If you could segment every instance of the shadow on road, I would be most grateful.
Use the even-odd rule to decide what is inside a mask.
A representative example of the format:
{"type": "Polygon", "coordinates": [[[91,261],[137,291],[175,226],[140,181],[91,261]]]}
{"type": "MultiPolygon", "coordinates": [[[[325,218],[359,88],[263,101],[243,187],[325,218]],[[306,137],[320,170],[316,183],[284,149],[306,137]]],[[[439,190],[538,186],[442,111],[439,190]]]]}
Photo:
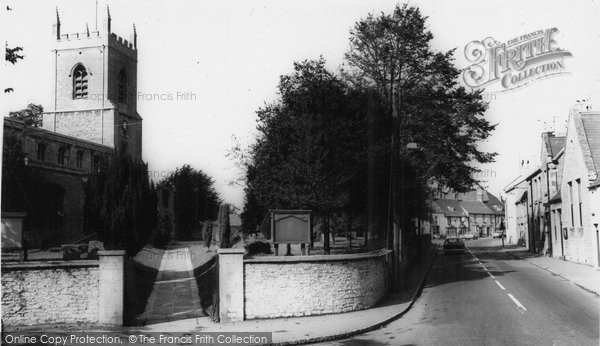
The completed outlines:
{"type": "MultiPolygon", "coordinates": [[[[513,271],[501,270],[491,266],[486,268],[488,272],[483,268],[473,256],[468,253],[462,254],[445,254],[441,250],[436,257],[427,281],[425,287],[432,287],[456,282],[486,279],[490,277],[489,273],[496,277],[500,277],[513,271]]],[[[478,258],[482,260],[481,254],[477,254],[478,258]]],[[[511,257],[504,254],[502,255],[506,257],[511,257]]]]}

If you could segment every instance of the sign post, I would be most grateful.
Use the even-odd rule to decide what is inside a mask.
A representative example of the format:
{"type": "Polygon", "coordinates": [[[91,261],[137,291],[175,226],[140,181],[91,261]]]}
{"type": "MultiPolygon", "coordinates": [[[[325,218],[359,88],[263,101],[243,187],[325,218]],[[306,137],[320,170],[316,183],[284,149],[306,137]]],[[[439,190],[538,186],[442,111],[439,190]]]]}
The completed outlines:
{"type": "Polygon", "coordinates": [[[301,244],[302,255],[306,255],[306,244],[311,244],[312,234],[312,228],[311,211],[307,210],[271,210],[271,240],[274,245],[275,251],[275,255],[277,256],[279,252],[279,244],[286,244],[288,247],[287,255],[290,255],[290,244],[301,244]]]}

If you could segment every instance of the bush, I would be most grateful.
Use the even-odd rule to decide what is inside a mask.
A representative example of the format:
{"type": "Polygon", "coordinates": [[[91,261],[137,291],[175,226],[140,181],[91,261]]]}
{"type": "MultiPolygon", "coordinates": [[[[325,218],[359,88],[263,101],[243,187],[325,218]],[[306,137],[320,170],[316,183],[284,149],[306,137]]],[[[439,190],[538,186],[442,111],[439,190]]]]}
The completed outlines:
{"type": "Polygon", "coordinates": [[[252,256],[258,254],[272,254],[271,245],[270,243],[260,241],[256,241],[251,243],[246,246],[247,255],[252,256]]]}
{"type": "Polygon", "coordinates": [[[171,233],[172,229],[170,219],[168,215],[164,215],[160,220],[157,226],[153,229],[151,237],[151,241],[152,245],[158,248],[165,248],[171,240],[171,233]]]}

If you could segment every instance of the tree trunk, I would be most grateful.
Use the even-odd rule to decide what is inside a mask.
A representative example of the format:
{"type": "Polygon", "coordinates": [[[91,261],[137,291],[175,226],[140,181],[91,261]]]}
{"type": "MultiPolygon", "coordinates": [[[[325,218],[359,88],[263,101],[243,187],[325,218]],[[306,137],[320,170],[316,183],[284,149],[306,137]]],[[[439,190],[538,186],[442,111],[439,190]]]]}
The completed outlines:
{"type": "Polygon", "coordinates": [[[351,222],[351,220],[352,222],[350,213],[347,213],[346,216],[346,226],[345,228],[346,238],[348,242],[348,248],[351,249],[352,249],[352,239],[351,222]]]}
{"type": "Polygon", "coordinates": [[[323,247],[325,254],[330,254],[330,238],[329,240],[330,234],[330,223],[329,216],[325,216],[324,218],[323,237],[323,247]]]}

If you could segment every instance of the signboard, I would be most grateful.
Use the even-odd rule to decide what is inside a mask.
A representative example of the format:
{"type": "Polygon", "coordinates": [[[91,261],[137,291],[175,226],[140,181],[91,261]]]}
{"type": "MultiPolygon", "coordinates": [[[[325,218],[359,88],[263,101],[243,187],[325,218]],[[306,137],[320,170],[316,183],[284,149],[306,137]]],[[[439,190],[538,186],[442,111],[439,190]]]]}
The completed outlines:
{"type": "Polygon", "coordinates": [[[311,242],[311,211],[305,210],[271,210],[271,239],[274,244],[305,244],[311,242]]]}
{"type": "Polygon", "coordinates": [[[23,221],[26,216],[26,213],[7,212],[3,212],[1,218],[1,236],[2,248],[3,250],[14,249],[21,249],[23,246],[23,234],[22,230],[23,226],[23,221]]]}

